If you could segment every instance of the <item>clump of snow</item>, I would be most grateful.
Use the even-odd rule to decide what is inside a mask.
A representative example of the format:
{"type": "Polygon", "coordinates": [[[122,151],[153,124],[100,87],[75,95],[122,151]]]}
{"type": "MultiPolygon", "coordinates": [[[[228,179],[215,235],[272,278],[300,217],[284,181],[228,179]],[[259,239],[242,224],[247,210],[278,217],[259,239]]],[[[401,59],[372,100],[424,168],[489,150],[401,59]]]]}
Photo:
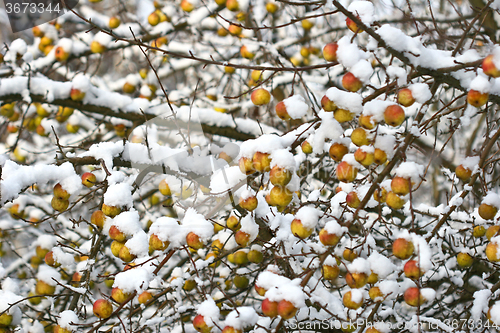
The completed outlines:
{"type": "Polygon", "coordinates": [[[390,259],[383,255],[379,253],[374,251],[367,259],[370,265],[372,272],[378,275],[379,279],[383,279],[394,272],[397,267],[392,263],[390,259]]]}
{"type": "Polygon", "coordinates": [[[54,247],[57,242],[57,238],[55,236],[48,234],[44,234],[39,236],[35,244],[38,246],[39,246],[44,249],[50,250],[53,246],[54,247]]]}
{"type": "Polygon", "coordinates": [[[78,73],[73,79],[72,82],[72,87],[79,90],[83,92],[88,92],[91,86],[91,85],[89,77],[82,73],[78,73]]]}
{"type": "Polygon", "coordinates": [[[131,239],[127,240],[125,244],[129,250],[130,253],[138,257],[143,257],[148,255],[149,247],[148,238],[146,233],[142,230],[140,230],[140,231],[134,234],[131,239]]]}
{"type": "Polygon", "coordinates": [[[67,269],[73,266],[75,262],[73,255],[69,253],[64,252],[60,247],[54,247],[53,249],[52,247],[53,257],[57,263],[61,264],[63,268],[67,269]]]}
{"type": "Polygon", "coordinates": [[[70,53],[71,53],[73,45],[73,43],[71,39],[67,38],[62,38],[58,41],[57,46],[61,46],[65,52],[70,53]]]}
{"type": "Polygon", "coordinates": [[[347,36],[343,36],[337,43],[338,47],[337,52],[337,58],[340,64],[348,68],[352,67],[359,61],[363,59],[367,59],[368,55],[364,51],[360,50],[358,46],[355,42],[351,43],[351,37],[347,36]]]}
{"type": "Polygon", "coordinates": [[[413,98],[415,99],[415,101],[422,104],[428,101],[432,96],[432,94],[427,84],[423,83],[413,83],[415,84],[411,84],[408,88],[411,90],[413,98]]]}
{"type": "MultiPolygon", "coordinates": [[[[126,211],[121,213],[112,219],[108,226],[114,225],[123,233],[128,236],[132,236],[143,230],[142,229],[140,223],[140,219],[138,211],[134,210],[129,210],[131,211],[126,211]]],[[[108,225],[108,223],[105,224],[108,225]]]]}
{"type": "Polygon", "coordinates": [[[211,192],[215,195],[221,196],[225,194],[229,190],[233,188],[244,180],[246,179],[246,175],[242,173],[238,166],[234,166],[230,167],[217,170],[211,177],[210,186],[211,192]]]}
{"type": "Polygon", "coordinates": [[[497,325],[500,325],[500,301],[497,301],[489,310],[491,320],[497,325]]]}
{"type": "Polygon", "coordinates": [[[277,301],[286,300],[292,303],[296,308],[300,308],[305,306],[305,302],[306,296],[300,285],[302,279],[296,279],[280,285],[275,288],[270,289],[266,292],[265,297],[272,301],[277,301]]]}
{"type": "Polygon", "coordinates": [[[478,156],[470,156],[465,158],[459,163],[462,165],[462,166],[472,171],[478,166],[480,159],[480,157],[478,156]]]}
{"type": "Polygon", "coordinates": [[[220,313],[220,311],[215,302],[211,297],[207,297],[209,298],[203,302],[198,306],[197,310],[197,314],[202,315],[204,318],[205,322],[208,326],[212,326],[214,325],[214,321],[217,321],[219,317],[220,313]]]}
{"type": "Polygon", "coordinates": [[[407,81],[407,74],[405,69],[397,66],[391,65],[392,66],[388,66],[386,71],[388,76],[392,79],[397,78],[397,84],[400,86],[406,85],[407,81]]]}
{"type": "Polygon", "coordinates": [[[243,232],[247,233],[249,236],[249,241],[250,243],[254,241],[258,235],[259,231],[259,227],[258,225],[250,214],[248,214],[240,220],[241,228],[239,229],[243,232]]]}
{"type": "Polygon", "coordinates": [[[434,300],[436,295],[436,291],[434,289],[430,288],[423,288],[419,290],[421,294],[427,302],[432,303],[434,300]]]}
{"type": "Polygon", "coordinates": [[[358,16],[365,25],[370,26],[376,19],[374,15],[374,7],[372,3],[368,1],[354,1],[349,5],[347,9],[351,12],[358,16]]]}
{"type": "Polygon", "coordinates": [[[489,93],[491,89],[492,85],[488,79],[485,75],[478,75],[477,77],[472,80],[469,86],[469,90],[475,90],[481,93],[489,93]]]}
{"type": "Polygon", "coordinates": [[[398,296],[400,287],[399,288],[399,284],[396,281],[392,280],[383,280],[385,281],[380,281],[377,286],[378,286],[380,290],[384,295],[387,299],[394,299],[398,296]]]}
{"type": "Polygon", "coordinates": [[[170,217],[160,217],[153,222],[149,229],[149,235],[155,234],[162,242],[168,241],[172,241],[179,228],[179,225],[176,220],[170,217]]]}
{"type": "Polygon", "coordinates": [[[353,262],[348,265],[347,268],[350,273],[366,273],[364,274],[369,275],[371,274],[370,263],[369,261],[363,258],[357,258],[353,260],[353,262]]]}
{"type": "Polygon", "coordinates": [[[308,229],[313,229],[317,225],[319,218],[320,213],[322,213],[317,209],[309,206],[305,206],[301,208],[300,208],[297,213],[296,212],[295,218],[301,221],[303,226],[308,229]]]}
{"type": "Polygon", "coordinates": [[[424,172],[424,166],[414,162],[403,162],[396,168],[395,173],[395,175],[401,177],[408,179],[411,179],[412,182],[416,182],[419,181],[421,176],[423,176],[424,172]]]}
{"type": "Polygon", "coordinates": [[[288,170],[295,170],[296,168],[297,163],[292,153],[290,152],[286,149],[279,149],[277,150],[272,152],[270,156],[271,160],[271,162],[270,167],[273,168],[274,166],[278,166],[281,168],[288,170]]]}
{"type": "Polygon", "coordinates": [[[116,184],[111,184],[104,195],[104,203],[109,206],[125,207],[129,208],[132,207],[133,201],[131,192],[133,187],[126,183],[118,183],[116,184]]]}
{"type": "Polygon", "coordinates": [[[308,111],[309,107],[305,101],[305,99],[300,95],[294,95],[292,96],[287,98],[282,101],[285,105],[287,112],[292,119],[299,119],[306,115],[307,111],[308,111]]]}
{"type": "Polygon", "coordinates": [[[291,281],[287,278],[283,276],[274,273],[268,270],[267,270],[260,273],[256,281],[256,285],[267,290],[269,290],[280,285],[282,285],[290,282],[291,281]]]}
{"type": "Polygon", "coordinates": [[[386,154],[389,160],[392,158],[395,152],[395,150],[396,138],[392,135],[377,135],[374,143],[374,147],[383,150],[386,154]]]}
{"type": "Polygon", "coordinates": [[[114,280],[113,287],[117,287],[121,289],[124,293],[131,293],[135,291],[139,294],[148,288],[150,282],[154,277],[152,273],[155,267],[151,265],[142,265],[144,266],[137,267],[121,272],[116,275],[114,280]]]}
{"type": "Polygon", "coordinates": [[[479,290],[475,292],[474,291],[473,297],[474,299],[472,307],[470,311],[471,315],[471,318],[477,320],[481,318],[483,313],[487,311],[488,307],[488,301],[492,293],[489,289],[482,289],[484,290],[479,290]]]}
{"type": "Polygon", "coordinates": [[[246,327],[252,327],[256,324],[259,319],[259,317],[255,310],[251,307],[238,307],[238,308],[230,312],[227,316],[225,320],[225,324],[238,330],[242,330],[246,327]]]}
{"type": "Polygon", "coordinates": [[[94,37],[94,41],[95,41],[106,47],[108,47],[112,40],[112,37],[109,35],[103,32],[98,32],[94,37]]]}
{"type": "Polygon", "coordinates": [[[351,296],[351,300],[356,303],[361,303],[364,299],[363,291],[359,289],[350,289],[351,296]]]}
{"type": "Polygon", "coordinates": [[[240,156],[242,157],[253,158],[255,152],[267,153],[271,153],[275,150],[284,148],[283,147],[282,139],[278,135],[266,134],[262,135],[256,139],[251,140],[247,140],[242,143],[240,147],[240,156]]]}
{"type": "Polygon", "coordinates": [[[58,325],[65,329],[72,331],[78,328],[77,324],[79,323],[79,319],[75,312],[74,312],[70,310],[65,310],[67,311],[64,311],[59,314],[60,318],[58,320],[58,325]]]}
{"type": "Polygon", "coordinates": [[[340,226],[337,221],[333,220],[330,221],[329,221],[325,224],[324,229],[330,234],[334,234],[338,236],[340,236],[344,234],[348,229],[345,227],[340,226]]]}
{"type": "Polygon", "coordinates": [[[494,206],[495,207],[500,208],[500,197],[499,195],[495,193],[490,191],[482,200],[482,203],[494,206]]]}
{"type": "Polygon", "coordinates": [[[359,60],[355,65],[351,67],[350,72],[364,84],[368,83],[374,71],[372,65],[366,60],[359,60]]]}
{"type": "Polygon", "coordinates": [[[186,212],[182,221],[182,228],[184,232],[184,235],[186,235],[190,232],[194,232],[201,240],[205,242],[209,240],[212,236],[214,231],[212,223],[206,220],[204,216],[200,214],[193,208],[189,208],[186,212]]]}
{"type": "Polygon", "coordinates": [[[431,260],[432,256],[432,252],[430,247],[426,240],[420,235],[412,234],[412,241],[414,245],[414,253],[418,255],[418,259],[417,259],[419,266],[424,272],[429,271],[432,267],[432,262],[431,260]]]}
{"type": "Polygon", "coordinates": [[[49,285],[54,286],[58,285],[56,281],[60,281],[61,279],[61,275],[58,270],[46,265],[40,265],[39,268],[37,275],[37,279],[44,282],[48,284],[49,285]]]}
{"type": "Polygon", "coordinates": [[[325,94],[329,100],[335,103],[338,108],[348,110],[356,115],[360,114],[363,110],[362,102],[362,98],[360,94],[344,91],[341,90],[335,87],[332,87],[327,90],[325,94]]]}
{"type": "MultiPolygon", "coordinates": [[[[12,304],[19,302],[19,301],[24,298],[15,294],[10,291],[4,290],[0,290],[0,299],[2,300],[0,303],[0,313],[1,313],[7,310],[10,306],[12,304]]],[[[13,308],[11,308],[11,314],[13,308]]]]}

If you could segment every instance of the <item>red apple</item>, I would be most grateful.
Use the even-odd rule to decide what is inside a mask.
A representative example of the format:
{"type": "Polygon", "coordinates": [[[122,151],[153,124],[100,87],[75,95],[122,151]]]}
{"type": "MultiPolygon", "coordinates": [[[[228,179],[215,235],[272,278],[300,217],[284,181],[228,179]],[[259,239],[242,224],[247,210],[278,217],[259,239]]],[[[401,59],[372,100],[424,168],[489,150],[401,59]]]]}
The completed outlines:
{"type": "Polygon", "coordinates": [[[164,178],[159,184],[159,190],[162,195],[167,196],[171,196],[171,190],[168,184],[164,178]]]}
{"type": "Polygon", "coordinates": [[[322,275],[325,280],[334,280],[339,276],[340,272],[340,268],[336,265],[332,266],[333,265],[326,265],[326,264],[322,266],[322,275]]]}
{"type": "Polygon", "coordinates": [[[117,226],[113,225],[110,228],[108,233],[110,238],[119,242],[126,242],[124,241],[128,238],[127,237],[117,226]]]}
{"type": "Polygon", "coordinates": [[[356,179],[358,169],[347,162],[345,161],[341,161],[343,162],[340,162],[336,169],[336,175],[338,180],[342,182],[351,182],[356,179]]]}
{"type": "Polygon", "coordinates": [[[328,231],[324,228],[320,231],[319,235],[319,239],[322,244],[326,246],[333,246],[337,245],[340,240],[340,236],[333,233],[328,233],[328,231]]]}
{"type": "Polygon", "coordinates": [[[369,167],[374,161],[374,153],[370,152],[368,152],[362,148],[358,148],[354,154],[355,160],[359,163],[366,167],[369,167]]]}
{"type": "Polygon", "coordinates": [[[67,209],[69,205],[69,201],[64,199],[59,198],[55,196],[54,196],[51,201],[51,205],[53,209],[59,212],[63,212],[67,209]]]}
{"type": "Polygon", "coordinates": [[[273,318],[277,316],[278,314],[278,302],[274,301],[271,301],[267,298],[262,301],[261,306],[262,312],[265,316],[273,318]]]}
{"type": "Polygon", "coordinates": [[[362,88],[363,87],[363,83],[355,76],[350,72],[348,72],[343,76],[342,81],[342,86],[347,90],[351,92],[356,92],[362,88]]]}
{"type": "Polygon", "coordinates": [[[291,224],[291,228],[292,234],[299,238],[304,239],[310,236],[312,233],[314,229],[305,227],[300,219],[295,218],[292,222],[291,224]]]}
{"type": "Polygon", "coordinates": [[[121,213],[121,208],[119,207],[113,206],[109,206],[103,203],[101,209],[105,215],[112,218],[116,216],[121,213]]]}
{"type": "Polygon", "coordinates": [[[482,218],[486,220],[493,220],[496,215],[498,211],[498,208],[492,205],[484,203],[483,203],[479,206],[478,211],[478,213],[481,217],[482,218]]]}
{"type": "Polygon", "coordinates": [[[35,287],[35,291],[37,295],[50,295],[54,294],[56,287],[51,285],[50,285],[42,280],[38,280],[35,287]]]}
{"type": "Polygon", "coordinates": [[[368,134],[366,130],[360,127],[357,128],[352,131],[351,135],[351,139],[352,143],[359,147],[370,144],[370,139],[368,138],[368,134]]]}
{"type": "Polygon", "coordinates": [[[385,109],[384,114],[384,119],[386,123],[387,124],[394,127],[400,126],[404,121],[406,116],[404,111],[402,107],[398,105],[390,105],[385,109]]]}
{"type": "Polygon", "coordinates": [[[201,249],[204,245],[197,234],[193,232],[189,232],[186,237],[186,242],[188,246],[196,250],[197,250],[201,249]]]}
{"type": "Polygon", "coordinates": [[[106,215],[100,210],[96,210],[98,211],[94,211],[91,216],[91,223],[93,224],[100,229],[102,229],[106,220],[106,215]]]}
{"type": "Polygon", "coordinates": [[[467,253],[463,252],[462,252],[457,255],[457,263],[460,267],[464,268],[468,268],[469,267],[473,264],[474,258],[467,253]]]}
{"type": "Polygon", "coordinates": [[[243,58],[250,59],[250,60],[254,58],[255,57],[255,53],[249,51],[247,46],[245,45],[243,45],[240,49],[240,53],[243,58]]]}
{"type": "Polygon", "coordinates": [[[407,304],[414,307],[417,307],[423,304],[426,300],[421,294],[419,288],[415,287],[410,287],[405,291],[404,295],[404,299],[407,304]]]}
{"type": "MultiPolygon", "coordinates": [[[[350,30],[355,33],[359,33],[363,32],[362,28],[357,25],[352,19],[348,18],[346,18],[346,25],[349,29],[350,30]]],[[[359,20],[359,17],[358,18],[359,20]]]]}
{"type": "Polygon", "coordinates": [[[70,92],[70,96],[72,100],[77,101],[82,101],[84,98],[86,94],[86,93],[81,91],[81,90],[74,88],[72,88],[70,92]]]}
{"type": "Polygon", "coordinates": [[[378,164],[376,165],[381,165],[385,163],[387,160],[387,155],[385,151],[381,149],[377,148],[376,147],[373,154],[374,156],[374,163],[378,164]]]}
{"type": "Polygon", "coordinates": [[[89,172],[85,172],[82,176],[82,184],[89,188],[90,188],[95,185],[97,180],[96,177],[93,173],[89,172]]]}
{"type": "Polygon", "coordinates": [[[55,50],[55,58],[58,62],[62,62],[67,60],[69,58],[70,54],[67,52],[66,52],[62,46],[58,46],[55,50]]]}
{"type": "Polygon", "coordinates": [[[70,198],[70,194],[64,189],[60,183],[59,183],[55,185],[53,191],[54,196],[58,198],[63,200],[67,200],[70,198]]]}
{"type": "Polygon", "coordinates": [[[495,242],[489,242],[487,246],[485,252],[488,259],[489,260],[492,262],[496,262],[500,261],[499,248],[498,244],[495,242]]]}
{"type": "Polygon", "coordinates": [[[337,61],[337,54],[338,44],[336,43],[329,43],[325,45],[323,49],[323,56],[326,61],[333,62],[337,61]]]}
{"type": "Polygon", "coordinates": [[[250,235],[247,233],[240,230],[238,230],[235,235],[235,240],[237,244],[243,247],[244,247],[248,245],[250,241],[250,235]]]}
{"type": "Polygon", "coordinates": [[[337,110],[337,105],[332,101],[325,95],[324,95],[321,100],[321,105],[324,111],[331,112],[337,110]]]}
{"type": "MultiPolygon", "coordinates": [[[[358,309],[363,303],[363,297],[357,302],[352,299],[352,295],[353,291],[349,291],[345,293],[343,297],[343,302],[344,306],[350,309],[358,309]]],[[[354,292],[358,292],[360,291],[356,291],[354,292]]]]}
{"type": "Polygon", "coordinates": [[[138,300],[139,304],[144,304],[153,299],[153,295],[148,291],[144,291],[138,296],[138,300]]]}
{"type": "Polygon", "coordinates": [[[284,320],[290,319],[294,317],[298,309],[294,306],[294,304],[289,301],[285,300],[281,300],[278,304],[278,313],[284,320]]]}
{"type": "Polygon", "coordinates": [[[383,298],[385,296],[381,291],[379,287],[371,287],[369,291],[369,297],[374,301],[380,297],[381,298],[383,298]]]}
{"type": "Polygon", "coordinates": [[[468,182],[470,179],[473,171],[466,167],[461,164],[462,165],[458,165],[455,170],[455,173],[457,177],[458,178],[464,182],[468,182]]]}
{"type": "Polygon", "coordinates": [[[270,171],[270,165],[271,161],[270,154],[268,153],[256,152],[253,157],[252,164],[253,162],[253,168],[259,172],[263,173],[266,172],[270,171]]]}
{"type": "Polygon", "coordinates": [[[412,279],[416,279],[420,278],[423,274],[424,273],[420,268],[417,261],[415,260],[409,260],[404,266],[404,272],[405,276],[412,279]]]}
{"type": "Polygon", "coordinates": [[[352,273],[348,272],[345,277],[347,285],[352,288],[362,288],[367,283],[368,277],[366,273],[352,273]]]}
{"type": "Polygon", "coordinates": [[[371,115],[367,115],[361,114],[358,119],[358,122],[360,126],[366,129],[370,130],[374,129],[377,124],[371,115]]]}
{"type": "Polygon", "coordinates": [[[275,204],[277,206],[282,206],[282,207],[286,206],[290,203],[293,198],[293,192],[289,191],[285,186],[274,186],[271,190],[269,194],[271,202],[275,204]]]}
{"type": "Polygon", "coordinates": [[[153,251],[160,250],[158,251],[163,251],[167,249],[170,244],[170,242],[168,241],[163,241],[155,234],[151,234],[149,240],[149,249],[153,251]]]}
{"type": "Polygon", "coordinates": [[[45,256],[44,260],[46,264],[52,267],[56,267],[56,268],[60,266],[61,264],[57,262],[53,255],[53,251],[49,251],[45,256]]]}
{"type": "Polygon", "coordinates": [[[204,316],[203,316],[199,314],[193,318],[193,325],[196,330],[202,333],[209,333],[212,329],[212,327],[208,326],[205,321],[204,316]]]}
{"type": "Polygon", "coordinates": [[[311,154],[313,151],[313,149],[311,145],[308,141],[304,141],[301,145],[301,149],[304,154],[311,154]]]}
{"type": "Polygon", "coordinates": [[[350,207],[355,209],[358,208],[361,202],[356,192],[354,191],[352,191],[348,193],[346,197],[346,204],[350,207]]]}
{"type": "Polygon", "coordinates": [[[488,76],[496,78],[496,77],[500,77],[500,71],[495,65],[493,59],[494,59],[494,55],[489,55],[483,60],[482,65],[482,67],[484,74],[488,75],[488,76]]]}
{"type": "Polygon", "coordinates": [[[248,211],[252,211],[256,209],[258,205],[258,201],[256,197],[255,196],[251,196],[245,199],[240,199],[239,203],[240,207],[248,211]]]}
{"type": "Polygon", "coordinates": [[[391,184],[391,190],[396,194],[401,195],[405,195],[409,193],[411,188],[411,183],[410,179],[397,176],[392,179],[391,184]]]}
{"type": "Polygon", "coordinates": [[[276,105],[275,109],[277,116],[283,120],[287,120],[291,119],[291,118],[287,111],[285,103],[282,101],[276,105]]]}
{"type": "Polygon", "coordinates": [[[271,169],[269,177],[270,180],[273,185],[285,186],[289,183],[292,177],[292,173],[291,171],[284,168],[282,168],[277,165],[271,169]]]}
{"type": "Polygon", "coordinates": [[[487,100],[488,102],[489,94],[487,93],[482,93],[476,90],[470,90],[467,95],[467,102],[471,105],[478,108],[486,104],[487,100]]]}
{"type": "Polygon", "coordinates": [[[259,88],[252,92],[251,97],[252,103],[257,106],[268,104],[271,100],[271,95],[267,90],[263,88],[259,88]]]}
{"type": "Polygon", "coordinates": [[[120,304],[124,303],[130,296],[132,294],[123,292],[123,290],[117,287],[114,287],[111,292],[111,298],[115,301],[120,304]]]}
{"type": "Polygon", "coordinates": [[[414,247],[413,242],[407,240],[407,239],[403,238],[399,238],[394,241],[394,242],[392,246],[392,251],[395,256],[400,259],[405,260],[409,258],[413,255],[414,249],[414,247]]]}
{"type": "Polygon", "coordinates": [[[241,157],[239,161],[239,167],[242,173],[249,175],[255,172],[255,171],[252,160],[246,157],[241,157]]]}
{"type": "Polygon", "coordinates": [[[341,143],[335,142],[330,146],[329,153],[330,157],[334,160],[338,162],[342,161],[343,156],[347,154],[349,152],[348,147],[341,143]]]}
{"type": "Polygon", "coordinates": [[[400,209],[404,206],[405,202],[406,201],[396,194],[393,192],[391,191],[387,193],[385,202],[386,202],[387,205],[394,210],[396,210],[400,209]]]}
{"type": "Polygon", "coordinates": [[[93,307],[93,311],[94,315],[95,315],[101,319],[106,319],[110,317],[113,312],[113,308],[111,303],[107,300],[103,299],[99,299],[94,302],[93,307]]]}
{"type": "Polygon", "coordinates": [[[403,88],[405,89],[401,89],[398,93],[398,103],[406,107],[408,107],[412,105],[415,101],[415,99],[413,96],[412,91],[408,88],[403,88]]]}

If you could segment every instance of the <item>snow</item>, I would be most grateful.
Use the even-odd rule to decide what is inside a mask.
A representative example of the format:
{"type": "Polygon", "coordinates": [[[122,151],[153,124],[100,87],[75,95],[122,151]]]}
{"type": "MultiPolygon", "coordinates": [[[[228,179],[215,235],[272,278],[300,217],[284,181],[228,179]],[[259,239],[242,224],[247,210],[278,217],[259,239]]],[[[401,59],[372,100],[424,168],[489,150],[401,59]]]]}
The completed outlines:
{"type": "Polygon", "coordinates": [[[106,47],[109,47],[112,41],[112,37],[109,35],[105,33],[100,31],[94,37],[94,41],[95,41],[106,47]]]}
{"type": "Polygon", "coordinates": [[[279,149],[274,151],[270,154],[271,162],[270,167],[273,168],[274,166],[278,166],[281,168],[288,170],[295,170],[297,167],[297,163],[295,159],[293,154],[286,149],[279,149]]]}
{"type": "Polygon", "coordinates": [[[472,319],[477,320],[481,319],[484,312],[486,312],[488,308],[488,303],[489,299],[492,294],[492,292],[488,289],[485,289],[474,292],[473,298],[474,298],[473,304],[470,310],[471,316],[472,319]]]}
{"type": "Polygon", "coordinates": [[[82,92],[86,92],[90,90],[91,85],[90,80],[85,74],[81,73],[79,73],[73,78],[72,83],[72,87],[81,91],[82,92]]]}
{"type": "MultiPolygon", "coordinates": [[[[200,214],[193,208],[188,208],[182,220],[181,229],[184,235],[186,235],[190,232],[194,232],[203,242],[209,241],[212,236],[214,231],[212,223],[206,220],[204,216],[200,214]]],[[[243,226],[243,220],[242,223],[243,226]]]]}
{"type": "Polygon", "coordinates": [[[140,231],[134,234],[131,239],[128,240],[125,244],[129,250],[130,253],[138,257],[143,257],[148,255],[149,248],[148,237],[146,233],[144,231],[140,230],[140,231]]]}
{"type": "Polygon", "coordinates": [[[374,7],[372,3],[368,1],[354,1],[349,5],[347,9],[351,12],[358,16],[365,25],[369,26],[377,19],[374,15],[374,7]]]}
{"type": "Polygon", "coordinates": [[[431,270],[433,265],[431,260],[432,256],[432,250],[427,242],[422,236],[414,234],[410,234],[412,235],[412,241],[414,245],[414,253],[418,255],[418,259],[417,260],[420,268],[425,272],[431,270]]]}
{"type": "Polygon", "coordinates": [[[155,234],[162,242],[168,241],[172,241],[179,227],[179,225],[176,220],[170,217],[160,217],[153,222],[149,229],[149,235],[155,234]]]}
{"type": "Polygon", "coordinates": [[[398,296],[400,288],[399,284],[396,281],[392,280],[383,280],[385,281],[380,281],[377,285],[386,298],[387,299],[396,299],[398,296]]]}
{"type": "Polygon", "coordinates": [[[489,311],[491,320],[497,325],[500,325],[500,301],[497,301],[490,309],[489,311]]]}
{"type": "Polygon", "coordinates": [[[240,220],[240,222],[241,226],[240,231],[247,233],[249,236],[249,241],[250,243],[254,241],[258,235],[259,231],[259,227],[258,225],[250,214],[248,214],[240,220]]]}
{"type": "Polygon", "coordinates": [[[363,258],[357,258],[353,260],[353,262],[347,265],[347,268],[350,273],[364,273],[368,276],[371,274],[370,263],[369,261],[363,258]]]}
{"type": "Polygon", "coordinates": [[[110,228],[112,224],[115,226],[122,232],[127,236],[132,236],[141,231],[143,231],[139,221],[139,215],[138,211],[134,210],[129,211],[122,212],[116,216],[112,219],[107,219],[104,230],[105,232],[110,230],[105,227],[109,226],[110,228]],[[110,221],[108,224],[108,220],[110,221]]]}
{"type": "Polygon", "coordinates": [[[379,253],[374,251],[367,259],[370,266],[372,272],[378,275],[379,279],[384,279],[395,271],[396,267],[391,261],[390,259],[383,255],[379,253]]]}
{"type": "Polygon", "coordinates": [[[220,311],[215,302],[212,298],[209,297],[197,307],[197,312],[198,314],[203,316],[206,324],[209,326],[213,326],[215,321],[217,321],[220,314],[220,311]]]}
{"type": "Polygon", "coordinates": [[[2,172],[2,180],[0,181],[1,197],[1,203],[5,203],[16,198],[20,194],[21,190],[34,184],[45,184],[51,181],[60,181],[64,188],[71,196],[78,194],[82,188],[81,179],[75,172],[71,163],[67,162],[60,165],[61,166],[40,164],[34,165],[19,165],[12,161],[8,160],[4,164],[2,172]]]}
{"type": "Polygon", "coordinates": [[[351,293],[351,300],[356,303],[361,303],[364,299],[363,291],[359,289],[349,289],[351,290],[347,291],[351,293]]]}
{"type": "Polygon", "coordinates": [[[52,247],[53,257],[57,263],[61,264],[61,265],[64,269],[68,269],[72,267],[74,265],[75,261],[73,256],[69,253],[64,252],[60,247],[54,247],[53,249],[52,247]]]}
{"type": "Polygon", "coordinates": [[[362,99],[361,95],[356,93],[344,91],[339,89],[335,87],[332,87],[327,90],[325,94],[329,100],[335,103],[338,108],[348,110],[356,115],[360,114],[363,110],[362,99]]]}
{"type": "Polygon", "coordinates": [[[386,71],[388,76],[392,79],[397,78],[397,83],[400,87],[406,85],[407,81],[407,74],[405,69],[401,67],[390,65],[392,66],[388,66],[386,71]]]}
{"type": "Polygon", "coordinates": [[[318,222],[321,211],[315,208],[308,206],[304,206],[299,209],[295,216],[295,218],[301,221],[303,226],[308,229],[314,229],[316,226],[318,222]]]}
{"type": "MultiPolygon", "coordinates": [[[[0,302],[0,313],[1,313],[7,310],[10,306],[10,304],[13,304],[23,299],[24,298],[20,296],[15,294],[10,291],[4,290],[0,290],[0,298],[3,302],[0,302]]],[[[10,314],[12,314],[15,307],[14,307],[9,310],[10,314]]]]}
{"type": "Polygon", "coordinates": [[[270,289],[266,292],[265,297],[272,301],[277,301],[286,300],[292,303],[296,308],[300,308],[305,306],[305,302],[306,296],[304,292],[300,286],[301,279],[295,279],[287,283],[281,284],[275,288],[270,289]]]}
{"type": "Polygon", "coordinates": [[[111,184],[106,191],[104,195],[104,203],[109,206],[124,207],[130,208],[133,204],[132,193],[131,195],[132,186],[126,183],[119,183],[117,184],[111,184]]]}
{"type": "Polygon", "coordinates": [[[472,80],[469,86],[469,90],[475,90],[480,92],[481,93],[489,93],[491,89],[492,85],[488,79],[485,75],[478,75],[477,77],[472,80]]]}
{"type": "Polygon", "coordinates": [[[289,279],[283,276],[274,273],[268,270],[261,272],[256,280],[256,285],[267,290],[269,290],[275,287],[289,283],[290,281],[289,279]]]}
{"type": "Polygon", "coordinates": [[[459,163],[463,166],[468,169],[472,171],[474,171],[477,166],[478,166],[480,159],[480,157],[478,156],[470,156],[465,158],[459,163]]]}
{"type": "Polygon", "coordinates": [[[401,177],[409,179],[413,182],[415,182],[419,181],[421,176],[423,176],[424,172],[424,166],[414,162],[403,162],[396,168],[395,173],[395,175],[401,177]]]}
{"type": "Polygon", "coordinates": [[[46,283],[51,286],[56,286],[57,282],[55,281],[60,281],[61,279],[61,274],[55,269],[49,266],[42,264],[44,265],[40,265],[38,271],[37,275],[37,279],[46,283]]]}
{"type": "Polygon", "coordinates": [[[416,83],[412,84],[408,87],[411,91],[413,97],[417,103],[421,103],[422,104],[428,101],[432,96],[432,95],[429,88],[427,84],[423,83],[416,83]]]}
{"type": "Polygon", "coordinates": [[[495,207],[500,208],[500,197],[499,195],[495,193],[490,191],[482,200],[481,203],[482,203],[494,206],[495,207]]]}
{"type": "Polygon", "coordinates": [[[337,58],[340,64],[348,68],[353,66],[359,61],[363,59],[368,59],[368,54],[360,50],[358,46],[355,42],[351,43],[351,38],[348,36],[344,36],[337,42],[338,46],[337,53],[337,58]]]}
{"type": "Polygon", "coordinates": [[[225,323],[226,326],[229,326],[239,330],[243,330],[246,327],[256,326],[255,325],[259,319],[259,317],[255,310],[251,307],[246,306],[244,307],[239,307],[232,311],[226,316],[225,323]]]}
{"type": "Polygon", "coordinates": [[[42,234],[37,238],[36,245],[40,246],[41,248],[49,250],[53,248],[57,242],[57,238],[55,236],[48,234],[42,234]]]}
{"type": "MultiPolygon", "coordinates": [[[[371,77],[374,71],[372,65],[366,60],[359,60],[355,65],[351,67],[350,72],[362,82],[365,84],[369,83],[371,77]]],[[[361,95],[357,94],[355,94],[360,96],[361,98],[361,95]]]]}
{"type": "Polygon", "coordinates": [[[340,236],[344,234],[348,229],[345,227],[340,226],[335,220],[330,220],[332,221],[329,221],[325,224],[324,229],[330,234],[334,234],[338,236],[340,236]]]}
{"type": "Polygon", "coordinates": [[[423,288],[419,290],[421,294],[428,303],[432,303],[434,300],[436,296],[436,292],[434,289],[430,288],[423,288]]]}
{"type": "Polygon", "coordinates": [[[79,319],[75,312],[74,312],[70,310],[65,310],[59,314],[58,325],[65,329],[72,331],[78,328],[77,324],[79,324],[79,319]]]}
{"type": "Polygon", "coordinates": [[[287,98],[282,101],[284,102],[287,112],[292,119],[299,119],[305,116],[309,108],[309,107],[305,101],[305,99],[300,95],[294,95],[292,96],[287,98]]]}
{"type": "Polygon", "coordinates": [[[143,265],[138,267],[121,272],[116,275],[114,280],[113,287],[117,287],[121,289],[124,293],[131,293],[135,291],[139,294],[148,289],[149,284],[154,277],[152,273],[155,267],[151,265],[143,265]]]}
{"type": "Polygon", "coordinates": [[[386,154],[388,159],[392,159],[396,150],[395,151],[396,139],[393,135],[377,135],[374,143],[374,147],[383,150],[386,154]]]}

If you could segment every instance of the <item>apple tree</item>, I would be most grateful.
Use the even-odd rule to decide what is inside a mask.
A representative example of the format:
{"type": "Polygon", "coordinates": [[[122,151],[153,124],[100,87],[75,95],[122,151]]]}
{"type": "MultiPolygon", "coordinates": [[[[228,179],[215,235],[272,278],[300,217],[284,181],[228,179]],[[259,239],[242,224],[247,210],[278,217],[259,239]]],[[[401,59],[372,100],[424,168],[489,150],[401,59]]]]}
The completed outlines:
{"type": "Polygon", "coordinates": [[[499,158],[500,46],[496,45],[500,4],[498,0],[426,1],[154,0],[82,0],[55,20],[14,34],[3,19],[0,64],[0,332],[282,332],[302,330],[329,332],[495,332],[500,324],[500,169],[499,158]]]}

